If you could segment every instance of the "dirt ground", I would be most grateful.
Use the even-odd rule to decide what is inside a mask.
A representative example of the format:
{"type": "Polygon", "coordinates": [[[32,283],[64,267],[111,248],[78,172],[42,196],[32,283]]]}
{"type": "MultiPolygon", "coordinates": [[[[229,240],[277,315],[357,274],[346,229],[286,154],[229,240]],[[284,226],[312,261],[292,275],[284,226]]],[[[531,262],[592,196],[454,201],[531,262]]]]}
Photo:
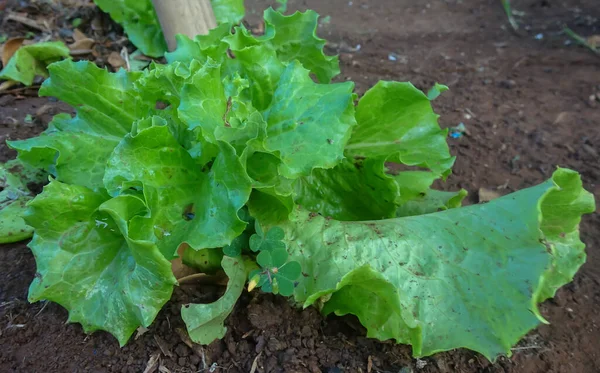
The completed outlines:
{"type": "MultiPolygon", "coordinates": [[[[470,202],[477,202],[477,190],[482,187],[504,194],[547,180],[556,166],[572,168],[581,172],[586,188],[600,198],[600,57],[570,42],[561,32],[565,24],[584,36],[600,34],[600,2],[596,0],[513,0],[513,8],[526,13],[518,19],[522,27],[519,36],[510,29],[498,0],[328,0],[290,0],[290,9],[314,9],[331,20],[321,25],[320,34],[330,40],[330,53],[341,53],[342,79],[355,80],[360,94],[379,80],[411,81],[424,90],[436,82],[445,83],[452,89],[434,102],[443,128],[464,123],[467,133],[459,139],[450,139],[451,150],[458,158],[453,175],[441,187],[447,189],[466,188],[470,193],[470,202]]],[[[366,339],[364,331],[355,318],[321,317],[315,309],[297,310],[280,297],[244,293],[228,323],[228,332],[223,340],[193,351],[176,331],[184,327],[178,312],[182,303],[216,300],[221,289],[180,287],[149,330],[120,349],[115,338],[101,331],[87,337],[78,324],[66,324],[67,312],[55,303],[27,304],[27,290],[35,272],[35,261],[24,243],[0,247],[0,372],[142,372],[151,356],[159,353],[163,366],[172,372],[251,372],[254,364],[257,372],[423,372],[600,373],[600,216],[596,213],[584,218],[581,228],[583,240],[587,243],[588,260],[573,282],[560,290],[556,298],[541,305],[542,313],[550,323],[533,331],[513,350],[513,356],[491,364],[482,357],[464,349],[443,353],[419,360],[412,359],[410,347],[366,339]]],[[[43,130],[54,112],[68,109],[47,98],[35,98],[22,92],[0,97],[0,162],[14,156],[4,145],[4,140],[29,137],[43,130]],[[32,124],[24,123],[27,113],[36,118],[32,124]]],[[[248,1],[250,25],[256,25],[267,1],[248,1]]]]}

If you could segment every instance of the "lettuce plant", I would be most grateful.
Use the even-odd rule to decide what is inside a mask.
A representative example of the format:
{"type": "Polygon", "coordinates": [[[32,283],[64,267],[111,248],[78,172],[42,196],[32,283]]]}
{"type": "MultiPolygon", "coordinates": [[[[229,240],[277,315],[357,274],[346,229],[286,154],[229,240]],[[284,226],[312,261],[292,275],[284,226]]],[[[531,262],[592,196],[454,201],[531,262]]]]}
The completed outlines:
{"type": "Polygon", "coordinates": [[[578,227],[582,214],[594,211],[594,202],[575,171],[558,168],[547,182],[484,204],[460,207],[466,191],[447,192],[431,189],[432,182],[449,176],[454,160],[446,143],[447,131],[440,128],[430,102],[447,88],[438,84],[426,94],[409,83],[381,81],[358,99],[352,82],[330,83],[339,72],[338,58],[323,54],[324,41],[315,36],[318,15],[311,11],[285,16],[272,10],[265,11],[265,35],[255,36],[242,26],[223,25],[193,40],[179,36],[177,50],[166,55],[168,64],[153,64],[147,71],[110,73],[88,62],[59,61],[49,67],[50,75],[39,94],[60,98],[77,109],[76,117],[59,113],[40,137],[8,143],[18,151],[20,161],[47,171],[52,176],[44,191],[29,203],[24,219],[36,231],[30,245],[36,259],[37,273],[30,287],[29,301],[52,300],[69,309],[69,321],[81,323],[87,333],[99,329],[112,333],[123,346],[139,326],[149,326],[178,283],[170,263],[187,247],[183,260],[189,264],[205,262],[212,269],[216,257],[229,279],[224,295],[214,304],[185,304],[181,314],[194,341],[207,344],[225,334],[224,322],[245,287],[290,296],[301,307],[317,306],[324,314],[355,314],[366,328],[369,337],[411,344],[416,357],[466,346],[492,359],[506,353],[521,337],[544,320],[536,306],[572,278],[585,259],[584,245],[579,238],[578,227]],[[385,167],[391,162],[406,166],[394,175],[385,167]]]}

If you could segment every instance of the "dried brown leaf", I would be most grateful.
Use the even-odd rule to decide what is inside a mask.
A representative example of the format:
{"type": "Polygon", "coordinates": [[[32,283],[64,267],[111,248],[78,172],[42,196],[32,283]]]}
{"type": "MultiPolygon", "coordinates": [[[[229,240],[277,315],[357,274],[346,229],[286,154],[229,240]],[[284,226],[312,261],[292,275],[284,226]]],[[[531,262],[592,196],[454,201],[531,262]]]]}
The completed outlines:
{"type": "Polygon", "coordinates": [[[75,29],[73,30],[73,34],[72,36],[75,42],[79,41],[80,40],[88,39],[88,36],[84,34],[81,30],[77,29],[75,29]]]}
{"type": "Polygon", "coordinates": [[[107,60],[107,61],[113,68],[118,69],[118,68],[126,66],[126,62],[121,56],[118,52],[113,51],[109,56],[107,60]]]}
{"type": "Polygon", "coordinates": [[[1,60],[2,58],[2,66],[6,66],[11,58],[16,52],[23,44],[26,39],[21,37],[13,38],[8,40],[3,46],[1,60]]]}
{"type": "Polygon", "coordinates": [[[142,373],[154,373],[157,369],[158,368],[160,352],[155,352],[155,353],[151,355],[148,361],[145,369],[142,373]]]}
{"type": "Polygon", "coordinates": [[[77,40],[73,43],[68,45],[69,49],[72,50],[91,50],[93,46],[94,46],[96,42],[94,39],[89,38],[86,38],[77,40]]]}
{"type": "MultiPolygon", "coordinates": [[[[185,250],[190,246],[184,243],[180,245],[177,251],[178,257],[171,261],[172,265],[172,271],[176,279],[181,279],[186,277],[195,274],[199,272],[190,267],[185,265],[182,261],[183,255],[185,250]]],[[[112,52],[115,53],[117,52],[112,52]]]]}
{"type": "Polygon", "coordinates": [[[587,43],[594,48],[600,48],[600,35],[593,35],[587,38],[587,43]]]}
{"type": "Polygon", "coordinates": [[[478,192],[479,202],[481,203],[490,201],[500,197],[501,195],[497,192],[496,191],[484,188],[480,188],[478,192]]]}

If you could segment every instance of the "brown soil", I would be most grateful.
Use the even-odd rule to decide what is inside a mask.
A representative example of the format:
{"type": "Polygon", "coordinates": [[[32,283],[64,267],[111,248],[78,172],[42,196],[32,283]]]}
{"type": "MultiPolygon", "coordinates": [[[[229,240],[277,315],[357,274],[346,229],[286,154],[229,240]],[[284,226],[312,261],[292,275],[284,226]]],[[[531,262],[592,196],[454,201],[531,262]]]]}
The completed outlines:
{"type": "MultiPolygon", "coordinates": [[[[463,122],[469,132],[464,137],[450,140],[452,152],[459,159],[444,189],[465,188],[471,192],[471,201],[476,201],[478,188],[497,189],[502,195],[546,180],[557,165],[581,171],[587,189],[600,197],[600,127],[600,58],[584,48],[565,44],[566,38],[560,33],[564,23],[585,36],[600,34],[600,5],[597,0],[561,1],[529,0],[513,1],[513,7],[527,14],[521,19],[522,35],[511,32],[498,0],[431,0],[427,2],[403,0],[306,0],[290,1],[293,7],[316,9],[323,16],[331,15],[331,22],[322,25],[320,34],[332,41],[332,51],[341,53],[343,79],[353,79],[362,93],[379,79],[409,80],[425,90],[436,81],[448,84],[452,89],[435,102],[442,126],[451,127],[463,122]]],[[[542,314],[551,322],[531,332],[509,358],[501,358],[492,365],[479,355],[463,350],[442,353],[418,361],[410,358],[410,347],[369,340],[355,318],[322,318],[315,309],[295,310],[283,298],[245,293],[228,322],[229,329],[224,339],[194,351],[184,344],[176,329],[184,327],[178,313],[182,303],[208,301],[218,298],[219,288],[180,287],[148,331],[121,349],[114,338],[102,331],[86,337],[79,325],[65,324],[67,312],[56,304],[27,304],[27,288],[35,273],[35,261],[24,244],[0,247],[0,372],[142,372],[149,358],[162,350],[161,364],[172,372],[249,372],[256,361],[256,372],[516,372],[592,373],[600,371],[600,231],[600,216],[596,213],[583,219],[582,238],[587,243],[588,261],[571,284],[564,287],[554,300],[542,304],[542,314]]],[[[0,97],[0,136],[3,140],[30,137],[43,129],[58,104],[46,98],[4,96],[0,97]],[[25,124],[27,113],[34,117],[34,123],[25,124]]],[[[249,1],[250,24],[255,26],[266,1],[249,1]]],[[[0,161],[15,156],[1,144],[0,161]]]]}

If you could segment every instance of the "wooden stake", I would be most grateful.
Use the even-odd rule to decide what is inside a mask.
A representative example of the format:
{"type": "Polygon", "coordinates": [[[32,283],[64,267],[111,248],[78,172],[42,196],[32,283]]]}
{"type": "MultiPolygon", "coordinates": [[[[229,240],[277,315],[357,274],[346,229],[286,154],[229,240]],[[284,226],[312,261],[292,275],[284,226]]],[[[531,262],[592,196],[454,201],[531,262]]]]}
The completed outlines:
{"type": "Polygon", "coordinates": [[[209,31],[217,26],[216,20],[209,0],[151,0],[154,6],[160,22],[170,52],[176,48],[175,34],[183,34],[193,39],[197,34],[207,34],[209,31]]]}

